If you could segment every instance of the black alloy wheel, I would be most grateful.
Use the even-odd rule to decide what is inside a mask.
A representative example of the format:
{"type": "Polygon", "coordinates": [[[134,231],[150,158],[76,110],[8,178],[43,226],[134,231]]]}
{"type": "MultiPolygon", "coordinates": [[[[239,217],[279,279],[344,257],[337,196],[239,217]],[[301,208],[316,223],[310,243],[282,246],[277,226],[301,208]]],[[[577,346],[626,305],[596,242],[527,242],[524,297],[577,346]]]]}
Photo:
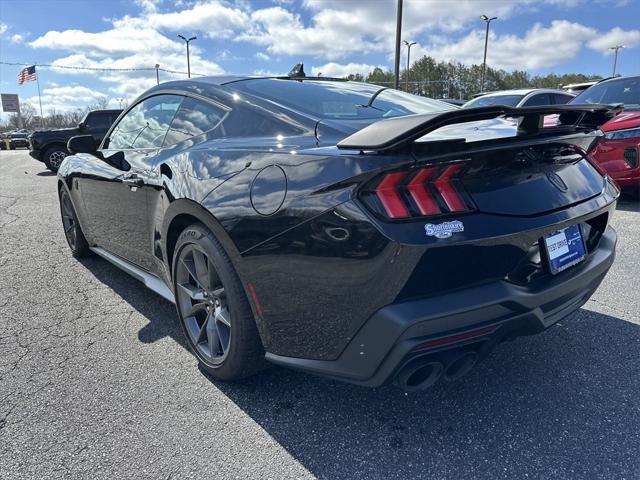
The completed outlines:
{"type": "Polygon", "coordinates": [[[251,375],[264,367],[264,353],[253,314],[242,285],[228,256],[214,235],[201,224],[194,224],[183,231],[177,241],[173,263],[173,283],[177,308],[181,323],[191,349],[200,362],[201,367],[209,374],[220,380],[235,380],[251,375]]]}
{"type": "Polygon", "coordinates": [[[192,244],[185,247],[180,255],[180,259],[176,269],[176,279],[178,307],[181,311],[186,330],[193,345],[208,364],[215,365],[221,364],[228,355],[231,341],[231,320],[224,288],[206,252],[199,245],[192,244]]]}
{"type": "Polygon", "coordinates": [[[68,192],[63,188],[60,189],[60,204],[61,214],[65,237],[73,255],[78,258],[84,257],[90,253],[89,247],[81,228],[68,192]]]}
{"type": "Polygon", "coordinates": [[[58,146],[53,146],[46,150],[44,157],[44,162],[48,169],[55,173],[57,172],[60,167],[61,163],[68,154],[67,150],[62,147],[58,146]]]}

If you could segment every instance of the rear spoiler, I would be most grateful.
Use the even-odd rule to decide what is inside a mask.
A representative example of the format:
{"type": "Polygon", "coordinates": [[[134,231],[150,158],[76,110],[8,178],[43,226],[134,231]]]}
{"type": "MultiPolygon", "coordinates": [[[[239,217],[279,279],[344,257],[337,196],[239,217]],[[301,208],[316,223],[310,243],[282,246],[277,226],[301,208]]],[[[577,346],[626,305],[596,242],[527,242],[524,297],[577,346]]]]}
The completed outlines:
{"type": "Polygon", "coordinates": [[[341,149],[366,150],[386,150],[404,147],[432,131],[447,125],[492,119],[500,117],[521,118],[518,127],[518,135],[535,135],[542,130],[545,116],[558,114],[559,118],[556,127],[566,127],[575,129],[596,129],[619,113],[624,108],[620,105],[566,105],[559,105],[517,108],[504,106],[493,106],[455,110],[437,114],[426,114],[397,117],[378,121],[360,130],[339,142],[336,146],[341,149]]]}

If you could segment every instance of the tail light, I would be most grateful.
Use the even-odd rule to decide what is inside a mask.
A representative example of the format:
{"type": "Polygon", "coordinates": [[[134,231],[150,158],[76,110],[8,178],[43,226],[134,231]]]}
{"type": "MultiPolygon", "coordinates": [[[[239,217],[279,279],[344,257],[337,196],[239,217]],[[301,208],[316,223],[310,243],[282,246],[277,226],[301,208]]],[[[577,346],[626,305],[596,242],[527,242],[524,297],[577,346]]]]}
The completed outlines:
{"type": "Polygon", "coordinates": [[[608,175],[608,174],[605,169],[601,166],[597,160],[596,161],[590,153],[586,157],[590,164],[597,170],[600,175],[604,176],[608,175]]]}
{"type": "Polygon", "coordinates": [[[455,163],[442,166],[430,166],[422,168],[388,173],[382,175],[364,188],[361,194],[361,198],[368,207],[377,214],[390,219],[402,219],[426,216],[432,216],[472,211],[475,207],[465,190],[460,178],[466,167],[465,163],[455,163]]]}

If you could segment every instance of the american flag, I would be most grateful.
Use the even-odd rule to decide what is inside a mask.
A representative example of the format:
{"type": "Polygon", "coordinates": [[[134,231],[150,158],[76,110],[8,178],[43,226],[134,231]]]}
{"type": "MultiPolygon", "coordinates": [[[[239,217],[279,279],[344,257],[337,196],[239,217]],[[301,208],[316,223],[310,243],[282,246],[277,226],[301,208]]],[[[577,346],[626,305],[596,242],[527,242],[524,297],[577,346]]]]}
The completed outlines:
{"type": "Polygon", "coordinates": [[[36,66],[32,65],[24,68],[21,70],[18,76],[18,82],[21,86],[25,81],[36,81],[37,77],[36,70],[36,66]]]}

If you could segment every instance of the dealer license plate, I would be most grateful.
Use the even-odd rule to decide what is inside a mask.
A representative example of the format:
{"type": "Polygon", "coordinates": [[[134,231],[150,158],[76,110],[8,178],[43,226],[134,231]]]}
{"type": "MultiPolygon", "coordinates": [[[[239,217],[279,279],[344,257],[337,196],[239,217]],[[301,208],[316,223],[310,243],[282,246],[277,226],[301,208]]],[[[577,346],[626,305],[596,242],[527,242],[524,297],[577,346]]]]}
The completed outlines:
{"type": "Polygon", "coordinates": [[[551,273],[556,274],[571,267],[584,260],[586,256],[586,250],[579,225],[574,225],[564,229],[545,235],[544,240],[550,267],[551,273]]]}

